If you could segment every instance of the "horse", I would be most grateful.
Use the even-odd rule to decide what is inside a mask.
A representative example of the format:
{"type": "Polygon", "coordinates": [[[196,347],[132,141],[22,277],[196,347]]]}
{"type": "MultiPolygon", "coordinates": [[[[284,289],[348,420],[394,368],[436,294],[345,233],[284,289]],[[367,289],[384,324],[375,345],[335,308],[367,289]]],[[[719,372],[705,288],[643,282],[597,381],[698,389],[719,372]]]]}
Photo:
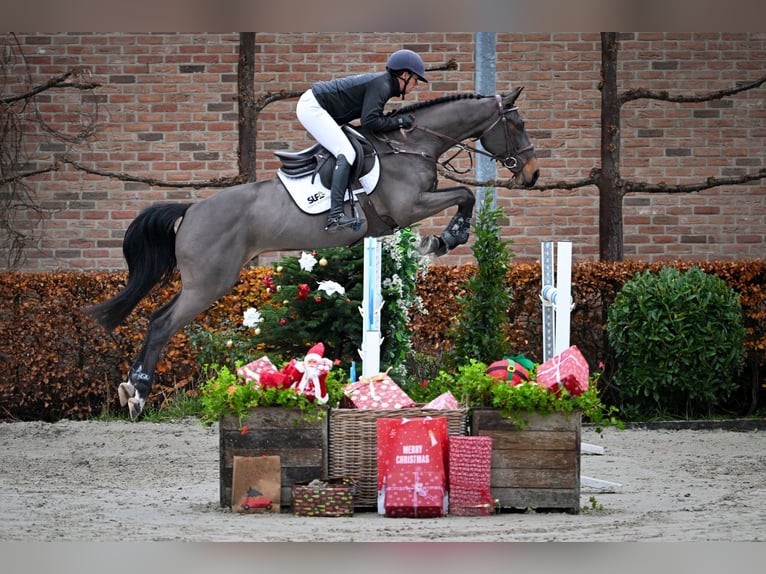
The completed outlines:
{"type": "MultiPolygon", "coordinates": [[[[122,408],[127,405],[132,421],[140,416],[152,387],[155,369],[161,352],[172,336],[233,288],[244,265],[264,252],[308,250],[358,244],[366,237],[381,237],[457,205],[457,211],[441,235],[424,236],[418,249],[423,254],[441,255],[468,241],[475,200],[474,192],[464,186],[437,188],[437,162],[452,147],[490,157],[511,171],[515,183],[532,188],[539,175],[538,163],[516,103],[523,86],[505,95],[456,94],[415,103],[388,113],[411,113],[416,121],[411,129],[374,134],[358,126],[357,131],[370,144],[379,171],[370,194],[360,193],[359,202],[368,218],[359,224],[333,233],[325,231],[326,212],[307,213],[286,190],[288,178],[278,177],[228,187],[195,203],[156,203],[141,211],[126,229],[122,247],[128,270],[127,283],[116,296],[82,310],[108,331],[115,329],[158,282],[167,280],[178,269],[182,285],[171,300],[153,312],[139,352],[118,392],[122,408]],[[465,144],[465,140],[480,141],[481,148],[465,144]]],[[[282,154],[284,162],[311,155],[304,153],[282,154]]],[[[354,195],[347,195],[345,204],[355,209],[354,195]]]]}

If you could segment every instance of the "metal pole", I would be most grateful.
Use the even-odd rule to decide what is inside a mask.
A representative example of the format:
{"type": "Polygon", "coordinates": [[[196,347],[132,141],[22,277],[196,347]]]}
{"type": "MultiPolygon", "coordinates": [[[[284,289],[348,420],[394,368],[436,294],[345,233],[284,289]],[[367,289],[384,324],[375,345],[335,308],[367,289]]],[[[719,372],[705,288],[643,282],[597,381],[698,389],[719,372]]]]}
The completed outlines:
{"type": "MultiPolygon", "coordinates": [[[[475,32],[476,88],[477,93],[484,95],[494,95],[496,88],[496,38],[494,32],[475,32]]],[[[477,180],[482,181],[496,179],[496,163],[489,157],[479,155],[477,159],[477,180]]],[[[483,205],[485,193],[492,193],[492,208],[495,204],[495,192],[485,187],[479,187],[476,192],[477,196],[477,204],[479,208],[483,205]]],[[[480,142],[477,147],[481,148],[480,142]]]]}

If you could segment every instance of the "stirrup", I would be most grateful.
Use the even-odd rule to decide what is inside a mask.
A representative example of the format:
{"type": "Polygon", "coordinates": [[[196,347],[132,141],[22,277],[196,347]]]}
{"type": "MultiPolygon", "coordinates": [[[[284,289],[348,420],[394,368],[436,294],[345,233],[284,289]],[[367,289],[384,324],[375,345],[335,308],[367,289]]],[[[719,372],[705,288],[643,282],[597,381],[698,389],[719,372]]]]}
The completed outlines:
{"type": "Polygon", "coordinates": [[[325,231],[332,232],[351,227],[357,227],[359,226],[364,222],[357,217],[352,217],[345,215],[345,212],[340,214],[330,215],[328,218],[326,228],[325,226],[325,231]]]}

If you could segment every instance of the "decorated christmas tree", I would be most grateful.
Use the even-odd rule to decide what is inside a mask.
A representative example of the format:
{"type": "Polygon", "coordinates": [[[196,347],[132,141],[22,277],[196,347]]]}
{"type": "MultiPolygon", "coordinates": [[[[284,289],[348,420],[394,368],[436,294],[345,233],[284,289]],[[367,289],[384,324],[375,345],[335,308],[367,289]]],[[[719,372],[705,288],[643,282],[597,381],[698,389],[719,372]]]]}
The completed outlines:
{"type": "Polygon", "coordinates": [[[267,303],[255,312],[260,315],[247,323],[253,328],[253,345],[272,357],[273,362],[286,361],[305,354],[307,346],[322,341],[325,346],[325,356],[333,360],[350,361],[361,344],[361,320],[358,308],[361,303],[363,282],[362,269],[363,251],[359,248],[339,247],[311,252],[304,252],[299,256],[286,257],[273,265],[275,273],[265,276],[264,281],[269,297],[267,303]]]}
{"type": "MultiPolygon", "coordinates": [[[[348,371],[352,361],[359,361],[362,338],[362,318],[359,310],[363,297],[363,249],[361,245],[356,247],[340,247],[304,252],[297,256],[285,257],[273,265],[273,272],[263,279],[270,298],[260,309],[249,309],[245,319],[245,326],[251,329],[253,347],[262,354],[268,354],[275,363],[302,356],[308,346],[317,342],[324,342],[326,356],[348,371]]],[[[414,246],[415,234],[409,228],[382,239],[381,289],[384,305],[381,311],[381,338],[380,366],[401,377],[405,375],[405,359],[410,347],[410,314],[423,308],[416,294],[417,277],[428,262],[419,256],[414,246]]]]}

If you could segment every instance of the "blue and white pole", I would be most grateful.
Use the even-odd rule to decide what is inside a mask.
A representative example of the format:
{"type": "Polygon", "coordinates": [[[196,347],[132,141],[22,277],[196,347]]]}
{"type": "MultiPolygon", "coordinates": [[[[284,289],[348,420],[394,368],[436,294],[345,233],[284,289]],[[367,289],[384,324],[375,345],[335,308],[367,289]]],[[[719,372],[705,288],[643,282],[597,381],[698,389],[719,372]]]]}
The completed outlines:
{"type": "Polygon", "coordinates": [[[381,240],[377,238],[365,238],[364,242],[363,277],[363,300],[360,309],[363,322],[363,336],[360,354],[362,361],[362,376],[367,377],[372,377],[380,372],[381,318],[381,311],[383,304],[381,289],[381,275],[382,247],[381,240]]]}

